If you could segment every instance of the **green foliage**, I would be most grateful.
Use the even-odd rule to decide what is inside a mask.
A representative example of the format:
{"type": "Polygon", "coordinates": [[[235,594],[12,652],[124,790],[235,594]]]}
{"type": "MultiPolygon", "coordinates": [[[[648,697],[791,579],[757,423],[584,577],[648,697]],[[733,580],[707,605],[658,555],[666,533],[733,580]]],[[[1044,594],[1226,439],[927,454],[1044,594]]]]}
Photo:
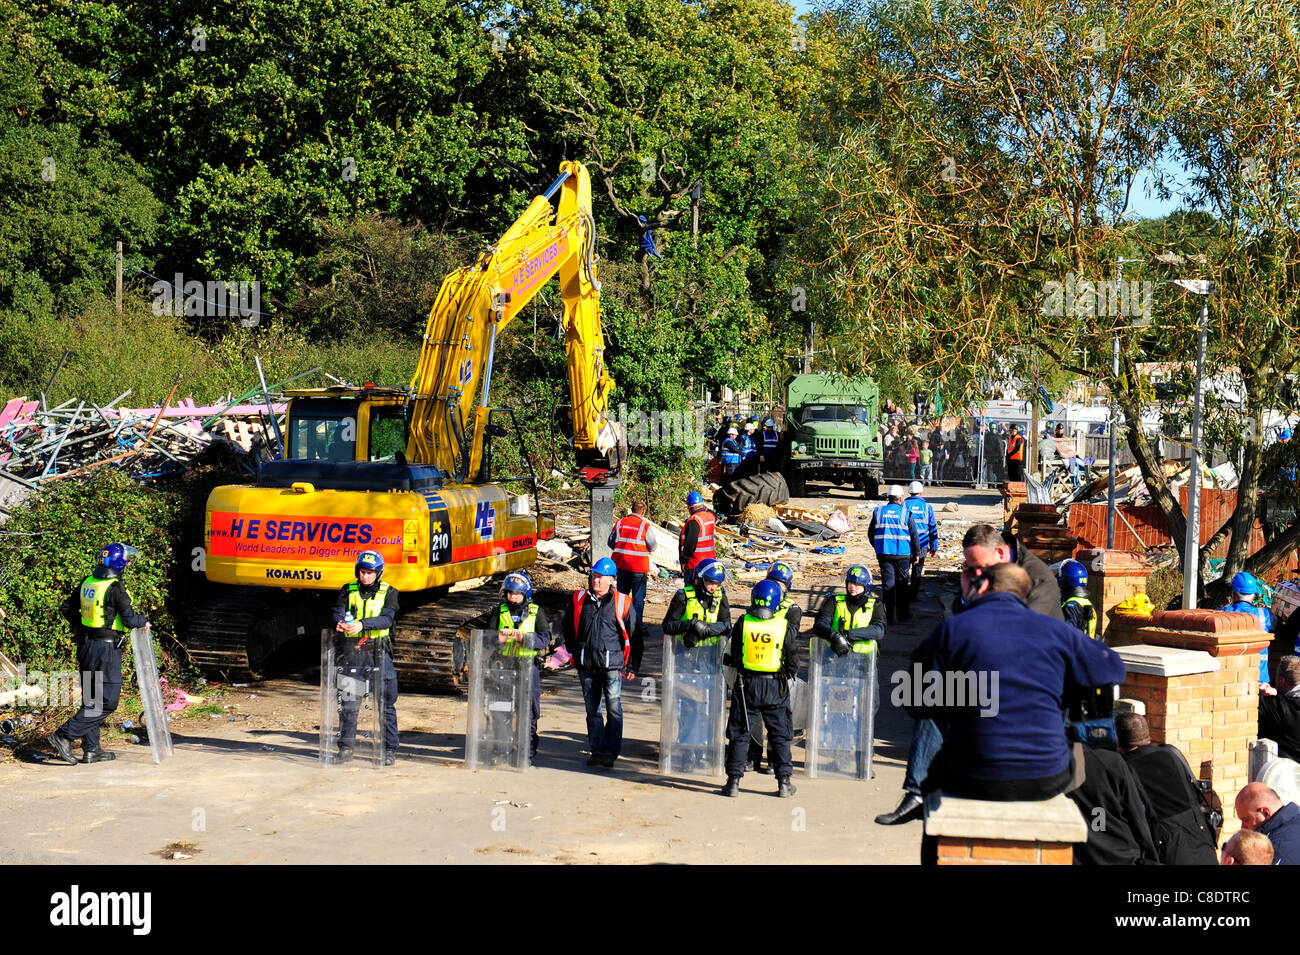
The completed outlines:
{"type": "Polygon", "coordinates": [[[134,607],[150,619],[156,634],[173,634],[198,591],[189,548],[201,534],[204,482],[197,480],[161,488],[143,487],[107,469],[92,480],[55,482],[17,509],[6,527],[0,550],[0,651],[32,668],[51,669],[72,667],[75,656],[73,633],[58,609],[96,565],[101,548],[117,540],[139,548],[142,553],[123,576],[134,607]]]}

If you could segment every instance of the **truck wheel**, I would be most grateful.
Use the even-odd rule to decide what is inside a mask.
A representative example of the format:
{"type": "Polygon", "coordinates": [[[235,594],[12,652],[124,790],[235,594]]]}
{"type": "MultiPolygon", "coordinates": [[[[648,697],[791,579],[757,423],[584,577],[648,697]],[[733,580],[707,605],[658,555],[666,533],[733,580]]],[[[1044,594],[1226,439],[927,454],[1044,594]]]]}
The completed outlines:
{"type": "Polygon", "coordinates": [[[864,498],[868,500],[878,499],[880,495],[880,491],[879,482],[876,477],[869,475],[864,479],[864,498]]]}
{"type": "Polygon", "coordinates": [[[731,515],[740,514],[750,503],[760,503],[768,505],[783,504],[788,502],[790,497],[789,489],[783,476],[776,472],[767,472],[749,476],[735,481],[715,494],[714,501],[720,512],[731,515]]]}

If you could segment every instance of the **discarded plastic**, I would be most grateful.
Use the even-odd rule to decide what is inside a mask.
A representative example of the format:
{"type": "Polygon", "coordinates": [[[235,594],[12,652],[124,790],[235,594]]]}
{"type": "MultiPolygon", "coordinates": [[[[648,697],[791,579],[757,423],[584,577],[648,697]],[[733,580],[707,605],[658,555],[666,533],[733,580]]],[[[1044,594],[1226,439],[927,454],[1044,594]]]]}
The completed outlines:
{"type": "Polygon", "coordinates": [[[844,546],[821,546],[812,548],[811,552],[820,554],[833,555],[844,554],[846,549],[844,546]]]}

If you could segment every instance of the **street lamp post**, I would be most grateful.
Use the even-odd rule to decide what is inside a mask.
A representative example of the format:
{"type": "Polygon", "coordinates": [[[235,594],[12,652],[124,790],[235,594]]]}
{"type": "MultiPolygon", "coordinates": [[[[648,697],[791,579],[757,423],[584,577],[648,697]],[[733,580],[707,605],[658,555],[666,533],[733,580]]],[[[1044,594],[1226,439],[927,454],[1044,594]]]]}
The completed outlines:
{"type": "Polygon", "coordinates": [[[1201,455],[1203,375],[1208,319],[1208,300],[1214,289],[1213,283],[1207,280],[1176,279],[1170,283],[1203,298],[1197,324],[1197,342],[1190,477],[1188,483],[1187,523],[1184,548],[1184,562],[1183,609],[1195,609],[1199,561],[1200,487],[1201,455]]]}

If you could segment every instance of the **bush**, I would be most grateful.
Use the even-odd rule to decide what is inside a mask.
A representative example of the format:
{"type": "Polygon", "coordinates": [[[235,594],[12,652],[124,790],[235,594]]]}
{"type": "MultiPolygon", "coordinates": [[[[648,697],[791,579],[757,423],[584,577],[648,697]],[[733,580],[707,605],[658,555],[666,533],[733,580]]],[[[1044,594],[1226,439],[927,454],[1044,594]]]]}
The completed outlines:
{"type": "Polygon", "coordinates": [[[1181,604],[1183,588],[1183,575],[1180,566],[1171,566],[1157,568],[1147,577],[1146,592],[1156,610],[1174,609],[1181,604]]]}

